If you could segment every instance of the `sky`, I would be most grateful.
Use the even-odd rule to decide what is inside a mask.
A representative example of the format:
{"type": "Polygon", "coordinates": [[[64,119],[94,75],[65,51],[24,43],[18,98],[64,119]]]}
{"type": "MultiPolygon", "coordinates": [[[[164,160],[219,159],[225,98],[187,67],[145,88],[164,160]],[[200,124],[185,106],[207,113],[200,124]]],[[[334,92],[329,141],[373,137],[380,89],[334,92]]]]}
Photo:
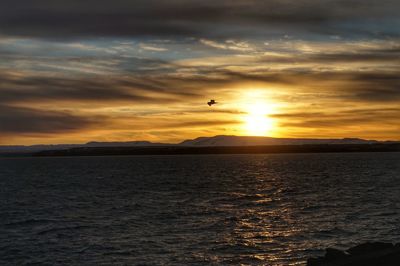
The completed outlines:
{"type": "Polygon", "coordinates": [[[0,5],[0,145],[67,143],[82,143],[90,141],[115,141],[148,140],[158,142],[176,142],[201,136],[228,135],[244,135],[303,138],[358,138],[400,141],[400,1],[396,0],[196,0],[79,0],[30,0],[1,0],[0,5]],[[210,107],[206,103],[214,98],[218,103],[210,107]]]}

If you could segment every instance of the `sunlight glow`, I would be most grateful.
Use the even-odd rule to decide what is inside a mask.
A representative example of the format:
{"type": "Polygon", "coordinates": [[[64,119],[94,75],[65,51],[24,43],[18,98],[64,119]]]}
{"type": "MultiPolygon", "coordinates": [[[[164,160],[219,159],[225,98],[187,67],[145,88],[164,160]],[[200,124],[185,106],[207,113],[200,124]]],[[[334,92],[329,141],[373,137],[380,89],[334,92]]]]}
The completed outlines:
{"type": "Polygon", "coordinates": [[[257,136],[265,136],[270,135],[271,131],[274,130],[275,124],[275,120],[268,116],[274,112],[274,104],[270,103],[263,98],[261,93],[257,92],[253,92],[246,95],[246,102],[243,107],[245,114],[243,118],[244,122],[244,132],[246,135],[257,136]]]}

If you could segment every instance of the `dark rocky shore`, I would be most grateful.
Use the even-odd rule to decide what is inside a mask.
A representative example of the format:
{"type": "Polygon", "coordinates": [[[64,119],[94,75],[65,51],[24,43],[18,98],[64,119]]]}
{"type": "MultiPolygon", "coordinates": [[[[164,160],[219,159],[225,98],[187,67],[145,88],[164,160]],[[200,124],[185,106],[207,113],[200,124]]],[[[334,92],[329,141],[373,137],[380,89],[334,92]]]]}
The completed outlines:
{"type": "Polygon", "coordinates": [[[326,253],[324,257],[312,258],[308,259],[307,266],[400,266],[400,244],[394,245],[390,243],[376,242],[371,242],[358,245],[345,251],[331,248],[326,249],[326,253]]]}

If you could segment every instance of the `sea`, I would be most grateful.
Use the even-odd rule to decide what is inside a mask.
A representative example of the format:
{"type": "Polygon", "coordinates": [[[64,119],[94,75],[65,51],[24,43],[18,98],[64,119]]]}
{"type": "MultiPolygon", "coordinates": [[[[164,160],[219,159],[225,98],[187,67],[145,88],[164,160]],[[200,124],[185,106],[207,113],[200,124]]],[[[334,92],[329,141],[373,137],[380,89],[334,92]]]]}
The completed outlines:
{"type": "Polygon", "coordinates": [[[342,153],[308,154],[142,156],[10,158],[0,158],[0,265],[304,265],[307,258],[324,254],[324,248],[331,247],[344,249],[368,241],[400,242],[400,153],[342,153]]]}

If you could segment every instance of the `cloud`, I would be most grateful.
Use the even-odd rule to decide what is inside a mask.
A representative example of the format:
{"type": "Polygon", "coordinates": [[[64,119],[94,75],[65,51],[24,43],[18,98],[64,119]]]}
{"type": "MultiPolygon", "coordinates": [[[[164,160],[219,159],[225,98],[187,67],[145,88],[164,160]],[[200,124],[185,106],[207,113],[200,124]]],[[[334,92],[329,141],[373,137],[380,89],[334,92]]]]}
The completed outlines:
{"type": "Polygon", "coordinates": [[[324,122],[332,124],[340,124],[344,122],[352,124],[357,124],[361,120],[364,122],[368,122],[385,121],[385,118],[396,118],[400,119],[400,108],[375,108],[363,109],[358,107],[349,109],[351,108],[342,107],[340,110],[332,110],[322,111],[316,112],[311,110],[308,112],[301,112],[297,111],[291,112],[272,114],[268,117],[274,118],[292,120],[296,123],[300,124],[305,123],[307,124],[310,121],[321,121],[322,124],[324,122]]]}
{"type": "Polygon", "coordinates": [[[44,103],[49,101],[58,102],[66,101],[85,102],[108,104],[112,102],[123,102],[140,103],[144,104],[149,103],[163,103],[181,100],[185,98],[198,97],[197,93],[177,90],[151,80],[147,79],[138,80],[134,78],[129,78],[122,76],[111,77],[87,76],[83,78],[77,78],[58,76],[34,75],[21,74],[15,75],[4,73],[0,75],[0,90],[1,92],[0,103],[7,104],[40,102],[44,103]]]}
{"type": "Polygon", "coordinates": [[[344,51],[334,52],[322,52],[306,53],[294,55],[289,53],[285,54],[267,54],[261,57],[259,60],[260,63],[271,63],[280,64],[288,63],[286,64],[294,63],[298,64],[301,63],[305,63],[320,64],[329,63],[333,64],[340,63],[347,63],[351,64],[358,63],[374,63],[385,62],[393,64],[400,62],[399,55],[400,57],[400,49],[396,47],[392,47],[394,48],[368,50],[364,50],[348,52],[344,51]]]}
{"type": "Polygon", "coordinates": [[[66,112],[60,112],[40,110],[29,108],[0,105],[0,134],[28,134],[59,133],[65,133],[75,131],[77,131],[97,125],[105,121],[98,121],[94,118],[89,118],[73,115],[66,112]]]}
{"type": "Polygon", "coordinates": [[[225,42],[221,43],[216,42],[211,40],[203,39],[198,40],[203,44],[210,47],[225,50],[239,51],[243,52],[248,51],[252,51],[253,49],[248,43],[244,42],[239,42],[232,40],[226,40],[225,42]]]}
{"type": "Polygon", "coordinates": [[[217,126],[236,125],[240,124],[240,121],[236,120],[228,120],[226,119],[222,120],[212,119],[214,120],[189,121],[174,123],[173,123],[166,125],[169,128],[197,128],[195,127],[204,128],[211,128],[217,126]]]}
{"type": "MultiPolygon", "coordinates": [[[[212,64],[208,65],[193,64],[186,62],[169,62],[161,60],[129,59],[118,66],[112,75],[90,75],[86,74],[70,75],[58,71],[51,74],[46,72],[24,71],[2,71],[0,75],[0,104],[24,104],[28,106],[34,103],[48,103],[71,102],[110,105],[119,103],[144,104],[159,104],[180,105],[206,99],[213,95],[223,95],[230,86],[232,90],[237,90],[240,84],[262,84],[266,89],[270,88],[283,87],[285,91],[294,93],[299,92],[315,95],[320,95],[320,100],[328,100],[353,101],[369,103],[394,103],[400,101],[400,74],[396,67],[396,57],[382,57],[378,51],[371,61],[370,54],[356,54],[363,59],[363,69],[359,70],[352,65],[347,65],[347,53],[330,53],[331,58],[340,58],[325,68],[325,53],[318,53],[299,55],[298,58],[307,62],[298,65],[279,63],[271,64],[265,63],[263,58],[257,59],[257,55],[238,59],[237,63],[230,56],[224,57],[224,61],[215,63],[206,58],[201,60],[212,64]]],[[[96,64],[96,61],[89,61],[90,64],[96,64]]],[[[349,64],[355,63],[349,59],[349,64]]]]}
{"type": "Polygon", "coordinates": [[[158,0],[116,0],[111,2],[106,0],[62,1],[40,0],[36,1],[10,0],[3,0],[0,4],[0,26],[0,34],[19,36],[53,38],[102,37],[106,36],[115,37],[147,37],[151,36],[202,37],[206,38],[219,37],[230,37],[270,35],[301,34],[344,35],[351,33],[362,36],[380,36],[384,35],[393,36],[399,36],[399,21],[398,16],[399,2],[395,0],[386,0],[379,3],[373,0],[268,0],[239,0],[234,2],[226,0],[215,1],[177,0],[166,1],[158,0]]]}
{"type": "Polygon", "coordinates": [[[387,140],[399,140],[400,108],[374,108],[364,109],[357,107],[350,108],[343,103],[338,109],[324,110],[320,112],[313,112],[310,106],[310,112],[292,112],[276,114],[270,116],[280,121],[280,126],[291,132],[293,137],[309,137],[310,134],[317,137],[358,137],[363,136],[363,138],[387,140]]]}
{"type": "Polygon", "coordinates": [[[149,51],[157,52],[161,52],[168,51],[168,49],[160,47],[153,46],[145,44],[141,44],[139,45],[140,49],[141,49],[149,51]]]}

